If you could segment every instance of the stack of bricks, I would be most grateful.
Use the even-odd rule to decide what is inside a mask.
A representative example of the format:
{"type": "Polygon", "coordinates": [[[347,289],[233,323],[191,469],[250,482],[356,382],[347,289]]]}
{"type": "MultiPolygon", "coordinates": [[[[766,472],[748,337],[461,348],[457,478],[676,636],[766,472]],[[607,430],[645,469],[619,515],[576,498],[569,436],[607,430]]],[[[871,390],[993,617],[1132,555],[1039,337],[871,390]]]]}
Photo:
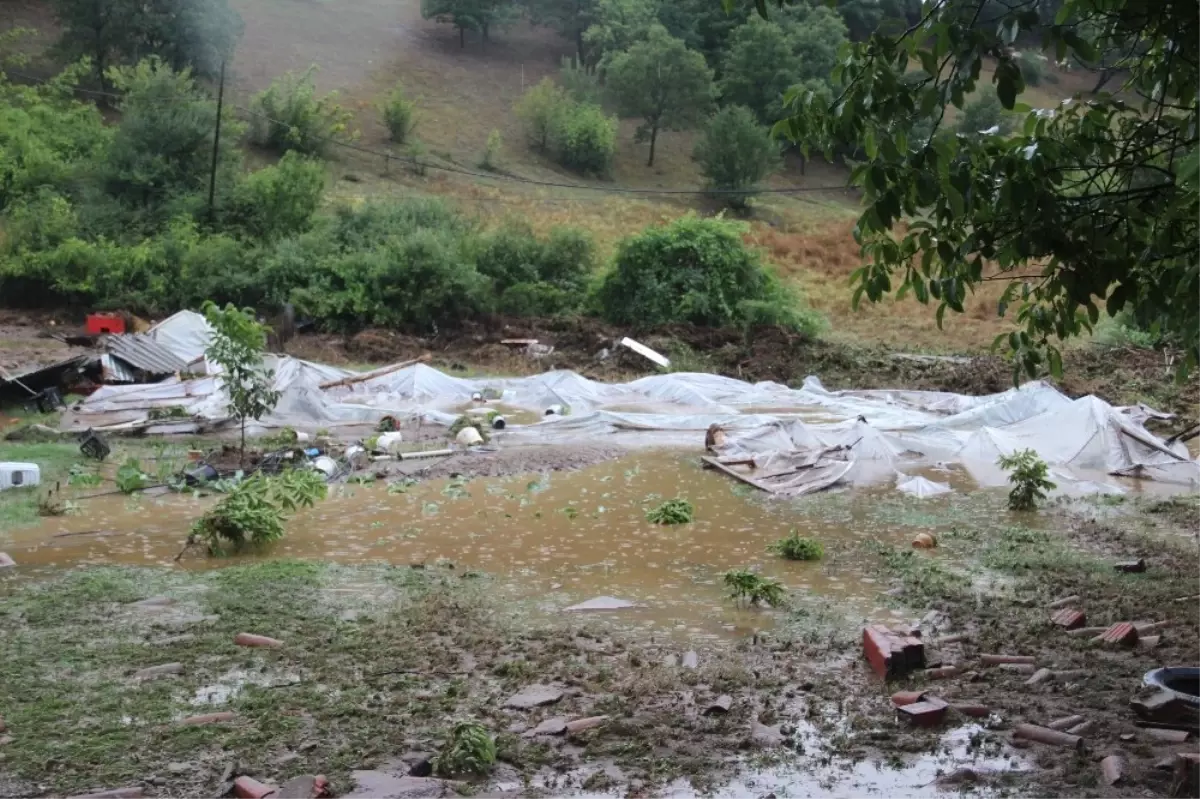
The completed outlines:
{"type": "Polygon", "coordinates": [[[864,655],[874,671],[883,679],[897,678],[925,667],[924,647],[922,641],[914,636],[895,632],[880,624],[874,624],[863,628],[863,641],[864,655]]]}

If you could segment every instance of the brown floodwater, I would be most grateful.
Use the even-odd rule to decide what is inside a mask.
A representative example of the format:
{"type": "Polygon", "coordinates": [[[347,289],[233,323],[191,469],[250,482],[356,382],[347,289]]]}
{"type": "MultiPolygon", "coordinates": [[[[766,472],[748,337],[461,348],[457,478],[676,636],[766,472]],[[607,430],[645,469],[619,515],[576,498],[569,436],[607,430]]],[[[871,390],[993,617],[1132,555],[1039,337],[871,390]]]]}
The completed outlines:
{"type": "MultiPolygon", "coordinates": [[[[409,486],[374,484],[333,486],[328,499],[288,520],[286,538],[260,552],[229,558],[207,558],[194,551],[180,562],[182,568],[209,568],[266,557],[399,565],[453,563],[457,570],[485,572],[494,577],[497,598],[532,600],[536,607],[551,613],[596,596],[616,597],[639,606],[617,611],[624,620],[697,636],[739,635],[771,625],[771,613],[736,607],[726,596],[720,578],[727,569],[748,568],[777,579],[799,595],[835,600],[837,606],[859,619],[892,621],[904,618],[886,600],[884,584],[861,553],[872,542],[907,545],[915,532],[964,522],[995,523],[992,510],[963,502],[964,493],[915,501],[888,487],[823,494],[795,500],[770,499],[700,465],[694,455],[657,451],[635,454],[574,472],[460,480],[436,480],[409,486]],[[826,557],[816,562],[790,562],[766,553],[767,545],[794,530],[822,541],[826,557]],[[646,522],[645,511],[677,495],[695,504],[694,522],[663,527],[646,522]]],[[[6,548],[22,566],[62,567],[103,563],[172,565],[192,522],[217,499],[177,493],[154,496],[105,496],[79,501],[80,514],[43,519],[37,525],[10,531],[6,548]]],[[[928,475],[966,487],[968,479],[954,472],[928,475]]]]}

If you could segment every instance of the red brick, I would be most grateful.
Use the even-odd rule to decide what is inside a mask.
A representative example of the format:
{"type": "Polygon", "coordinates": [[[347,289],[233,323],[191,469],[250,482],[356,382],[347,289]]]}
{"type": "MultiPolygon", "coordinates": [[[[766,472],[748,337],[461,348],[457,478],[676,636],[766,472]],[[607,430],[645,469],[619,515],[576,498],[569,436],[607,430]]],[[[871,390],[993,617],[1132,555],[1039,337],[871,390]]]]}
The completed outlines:
{"type": "Polygon", "coordinates": [[[1138,633],[1135,627],[1129,622],[1120,622],[1112,625],[1096,639],[1105,644],[1118,644],[1126,646],[1136,646],[1138,639],[1138,633]]]}
{"type": "Polygon", "coordinates": [[[891,700],[894,706],[900,707],[916,703],[922,700],[925,694],[921,691],[903,691],[892,694],[891,700]]]}
{"type": "Polygon", "coordinates": [[[952,706],[956,711],[965,715],[977,718],[983,718],[990,715],[990,710],[987,706],[978,704],[957,703],[952,706]]]}
{"type": "Polygon", "coordinates": [[[235,636],[234,641],[236,645],[248,647],[254,647],[277,648],[283,646],[283,642],[279,640],[264,636],[250,633],[240,633],[235,636]]]}
{"type": "Polygon", "coordinates": [[[277,789],[275,786],[267,785],[247,776],[242,776],[235,779],[233,789],[234,795],[243,799],[261,799],[275,793],[277,789]]]}
{"type": "Polygon", "coordinates": [[[924,646],[920,639],[912,636],[898,635],[882,625],[869,625],[863,629],[863,641],[864,655],[875,672],[883,679],[898,677],[924,667],[924,646]]]}
{"type": "Polygon", "coordinates": [[[927,699],[922,701],[906,705],[897,709],[899,714],[912,724],[924,727],[936,726],[942,723],[945,717],[948,705],[940,700],[927,699]]]}
{"type": "Polygon", "coordinates": [[[1070,608],[1065,608],[1053,614],[1052,618],[1052,622],[1056,625],[1068,630],[1076,629],[1086,626],[1086,616],[1083,611],[1070,608]]]}

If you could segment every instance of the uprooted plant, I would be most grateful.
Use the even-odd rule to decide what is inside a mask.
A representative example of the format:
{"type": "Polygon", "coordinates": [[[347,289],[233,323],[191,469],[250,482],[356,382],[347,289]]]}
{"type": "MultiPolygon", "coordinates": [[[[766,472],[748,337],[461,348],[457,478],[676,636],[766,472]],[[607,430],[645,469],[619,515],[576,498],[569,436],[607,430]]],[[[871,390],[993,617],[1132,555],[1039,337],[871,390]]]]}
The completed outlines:
{"type": "Polygon", "coordinates": [[[469,774],[482,775],[489,773],[496,761],[496,743],[485,726],[475,722],[463,721],[456,724],[444,746],[433,759],[432,764],[434,771],[441,776],[450,777],[469,774]]]}
{"type": "Polygon", "coordinates": [[[131,494],[150,486],[150,479],[143,471],[140,463],[137,459],[131,458],[119,467],[114,478],[117,489],[124,494],[131,494]]]}
{"type": "Polygon", "coordinates": [[[240,481],[225,497],[193,524],[185,548],[197,543],[205,544],[210,555],[223,554],[229,548],[236,551],[248,545],[258,545],[278,540],[284,536],[284,521],[287,515],[301,508],[311,507],[327,493],[323,475],[315,471],[292,470],[273,477],[257,474],[240,481]]]}
{"type": "Polygon", "coordinates": [[[819,560],[823,555],[823,545],[815,539],[799,536],[796,531],[792,530],[789,536],[778,540],[768,546],[768,551],[789,560],[807,561],[812,560],[819,560]]]}
{"type": "Polygon", "coordinates": [[[735,601],[749,605],[766,605],[774,608],[786,603],[786,590],[777,580],[763,577],[748,570],[733,570],[725,573],[722,581],[728,589],[730,595],[735,601]]]}
{"type": "Polygon", "coordinates": [[[681,498],[672,498],[647,512],[646,517],[647,521],[655,524],[666,525],[683,524],[692,522],[694,518],[694,507],[689,501],[681,498]]]}
{"type": "Polygon", "coordinates": [[[1056,484],[1048,479],[1048,465],[1031,449],[1026,449],[999,458],[997,464],[1003,469],[1009,472],[1009,482],[1014,486],[1009,494],[1008,505],[1011,510],[1035,510],[1039,502],[1046,498],[1048,491],[1056,488],[1056,484]]]}

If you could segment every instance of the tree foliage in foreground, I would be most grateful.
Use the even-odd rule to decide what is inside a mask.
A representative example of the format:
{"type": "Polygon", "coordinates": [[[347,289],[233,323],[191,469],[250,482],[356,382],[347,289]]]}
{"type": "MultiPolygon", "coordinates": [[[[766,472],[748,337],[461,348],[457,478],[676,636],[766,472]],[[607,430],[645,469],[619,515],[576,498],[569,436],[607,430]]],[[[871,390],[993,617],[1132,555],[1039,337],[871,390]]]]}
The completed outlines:
{"type": "Polygon", "coordinates": [[[201,308],[212,330],[211,339],[205,351],[205,358],[220,367],[218,378],[227,395],[229,414],[239,422],[241,437],[241,456],[245,454],[245,427],[248,419],[260,419],[275,408],[281,393],[273,388],[274,373],[263,366],[263,358],[266,342],[266,328],[256,320],[250,308],[242,310],[231,304],[222,309],[210,300],[201,308]]]}
{"type": "Polygon", "coordinates": [[[803,90],[789,95],[789,116],[778,129],[806,148],[860,150],[867,157],[853,168],[852,180],[864,190],[865,208],[854,232],[868,264],[854,274],[856,300],[878,301],[892,292],[936,304],[939,324],[947,310],[962,312],[967,295],[989,281],[1006,285],[997,310],[1003,315],[1014,307],[1020,329],[1006,338],[1015,360],[1014,374],[1061,373],[1060,341],[1090,331],[1102,315],[1132,308],[1139,323],[1176,339],[1186,351],[1184,367],[1195,367],[1200,344],[1200,164],[1197,99],[1200,88],[1200,19],[1194,4],[1143,0],[1064,0],[1052,18],[1047,12],[1055,5],[1034,0],[948,0],[923,6],[923,19],[897,35],[877,34],[853,48],[832,74],[841,89],[831,100],[803,90]],[[1122,65],[1129,76],[1121,91],[1065,102],[1051,109],[1033,109],[1019,102],[1025,84],[1014,42],[1037,40],[1053,59],[1122,65]],[[956,137],[945,130],[945,107],[963,108],[975,90],[994,91],[1003,107],[1022,116],[1015,134],[956,137]],[[979,86],[984,58],[994,60],[994,86],[979,86]],[[912,136],[923,125],[931,135],[912,136]]]}

